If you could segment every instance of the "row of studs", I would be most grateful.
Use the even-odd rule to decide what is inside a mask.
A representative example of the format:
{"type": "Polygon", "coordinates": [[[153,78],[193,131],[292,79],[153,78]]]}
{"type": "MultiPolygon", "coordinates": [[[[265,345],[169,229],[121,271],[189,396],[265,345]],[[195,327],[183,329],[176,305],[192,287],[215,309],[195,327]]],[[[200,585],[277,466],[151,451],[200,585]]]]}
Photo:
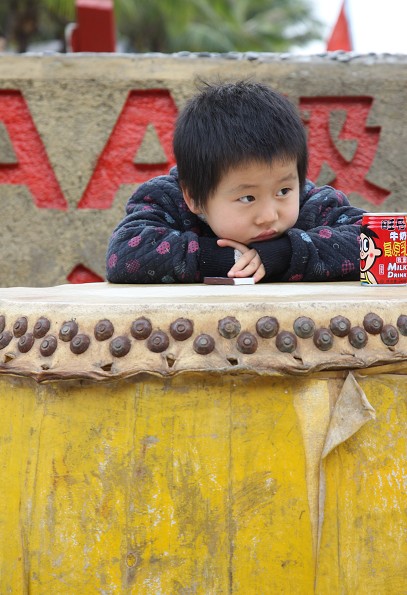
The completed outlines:
{"type": "MultiPolygon", "coordinates": [[[[367,344],[368,334],[379,335],[385,345],[394,346],[399,342],[399,333],[407,336],[407,315],[400,315],[397,321],[397,328],[389,324],[385,325],[381,317],[373,313],[369,313],[364,317],[363,326],[351,326],[350,320],[343,316],[337,316],[331,319],[329,327],[316,329],[314,321],[310,317],[300,316],[293,323],[294,333],[287,331],[279,331],[279,324],[277,318],[270,316],[261,317],[256,324],[256,334],[262,338],[275,338],[278,351],[291,353],[297,348],[297,336],[304,339],[312,338],[316,347],[325,352],[333,346],[334,335],[341,338],[347,336],[351,345],[359,350],[367,344]]],[[[31,349],[36,339],[43,339],[40,345],[40,353],[44,356],[51,356],[57,348],[58,340],[54,335],[46,336],[50,328],[50,321],[45,317],[40,317],[34,326],[32,333],[28,331],[28,319],[24,316],[17,319],[13,326],[13,333],[5,330],[5,316],[0,314],[0,349],[5,348],[14,337],[19,338],[18,345],[19,352],[26,353],[31,349]]],[[[241,332],[241,324],[235,317],[229,316],[218,321],[218,333],[228,340],[237,337],[237,347],[240,352],[247,354],[253,353],[257,350],[258,342],[255,335],[246,331],[241,332]]],[[[170,340],[168,334],[162,331],[153,331],[151,322],[148,318],[142,317],[131,323],[130,332],[133,338],[140,340],[147,340],[147,347],[150,351],[158,353],[165,351],[169,346],[170,340]]],[[[75,354],[85,353],[92,339],[86,334],[78,333],[79,328],[75,319],[63,323],[59,332],[59,339],[64,342],[69,342],[71,351],[75,354]]],[[[194,326],[192,320],[180,318],[171,323],[169,328],[171,336],[176,340],[183,341],[192,336],[194,326]]],[[[132,341],[126,336],[120,336],[111,340],[109,347],[111,354],[116,357],[123,357],[129,353],[132,341]]],[[[193,349],[200,354],[210,354],[215,347],[215,341],[212,336],[204,333],[194,338],[193,349]]],[[[94,329],[94,335],[97,341],[110,340],[114,333],[114,327],[110,319],[99,320],[94,329]]]]}

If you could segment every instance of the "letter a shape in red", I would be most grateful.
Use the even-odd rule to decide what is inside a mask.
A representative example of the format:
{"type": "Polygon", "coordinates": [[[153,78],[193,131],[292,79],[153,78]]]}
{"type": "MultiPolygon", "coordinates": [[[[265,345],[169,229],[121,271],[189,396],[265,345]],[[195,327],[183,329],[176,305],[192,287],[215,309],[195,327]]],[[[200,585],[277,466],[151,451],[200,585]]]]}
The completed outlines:
{"type": "Polygon", "coordinates": [[[122,184],[138,184],[158,175],[165,173],[175,164],[172,148],[172,139],[177,109],[168,91],[164,90],[149,90],[147,91],[131,91],[128,96],[114,128],[99,158],[92,176],[79,203],[78,208],[106,209],[111,207],[117,191],[122,184]],[[149,125],[153,126],[156,132],[163,151],[167,158],[167,163],[137,163],[136,156],[141,145],[149,125]]]}
{"type": "Polygon", "coordinates": [[[48,158],[45,148],[36,128],[25,100],[20,91],[11,90],[0,91],[0,121],[5,127],[13,147],[16,158],[16,163],[0,163],[0,184],[26,185],[30,191],[37,207],[63,210],[67,210],[67,204],[48,158]]]}

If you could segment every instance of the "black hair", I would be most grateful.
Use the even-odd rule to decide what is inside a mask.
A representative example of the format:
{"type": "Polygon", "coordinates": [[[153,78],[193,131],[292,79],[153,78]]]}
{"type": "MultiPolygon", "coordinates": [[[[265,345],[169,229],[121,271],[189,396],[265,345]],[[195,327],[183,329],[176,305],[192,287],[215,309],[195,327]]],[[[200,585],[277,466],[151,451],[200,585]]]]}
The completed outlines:
{"type": "Polygon", "coordinates": [[[308,155],[306,133],[300,117],[294,105],[284,96],[262,83],[242,80],[237,82],[212,84],[203,82],[199,93],[188,101],[180,113],[176,123],[173,141],[174,152],[181,186],[188,191],[197,206],[204,207],[209,197],[216,189],[222,177],[231,168],[253,161],[272,163],[273,159],[286,160],[296,160],[300,186],[301,190],[305,182],[308,163],[308,155]]]}

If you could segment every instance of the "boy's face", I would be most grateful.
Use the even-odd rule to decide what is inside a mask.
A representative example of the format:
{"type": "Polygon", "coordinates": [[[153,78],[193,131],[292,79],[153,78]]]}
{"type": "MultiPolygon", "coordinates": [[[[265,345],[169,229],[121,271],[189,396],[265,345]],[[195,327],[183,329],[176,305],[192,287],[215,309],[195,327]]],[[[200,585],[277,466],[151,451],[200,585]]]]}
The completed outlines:
{"type": "Polygon", "coordinates": [[[255,242],[277,238],[294,225],[298,218],[299,210],[299,182],[296,161],[285,162],[277,161],[270,164],[259,162],[250,162],[229,170],[221,180],[217,188],[208,201],[204,209],[197,208],[188,193],[184,192],[184,197],[190,210],[196,214],[204,214],[208,224],[216,235],[220,238],[233,240],[246,245],[255,242]]]}

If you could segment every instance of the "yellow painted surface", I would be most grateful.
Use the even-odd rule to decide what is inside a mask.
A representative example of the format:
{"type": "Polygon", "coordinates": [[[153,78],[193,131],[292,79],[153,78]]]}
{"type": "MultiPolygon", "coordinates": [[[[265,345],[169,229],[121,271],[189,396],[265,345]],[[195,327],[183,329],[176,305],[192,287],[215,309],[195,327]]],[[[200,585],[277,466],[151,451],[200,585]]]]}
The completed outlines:
{"type": "Polygon", "coordinates": [[[137,380],[105,384],[82,382],[56,382],[39,385],[28,379],[0,377],[0,569],[1,593],[59,594],[118,593],[142,595],[295,594],[381,594],[401,595],[407,593],[406,410],[407,376],[391,374],[356,379],[376,412],[376,419],[367,423],[324,458],[326,496],[322,523],[320,461],[332,412],[344,381],[343,372],[309,377],[257,377],[187,373],[167,380],[145,376],[137,380]],[[317,546],[318,527],[322,533],[319,553],[317,546]]]}
{"type": "Polygon", "coordinates": [[[357,595],[405,595],[407,591],[407,376],[387,374],[357,379],[376,412],[376,420],[371,421],[329,455],[326,462],[327,490],[325,514],[318,568],[318,593],[339,593],[357,595]]]}

